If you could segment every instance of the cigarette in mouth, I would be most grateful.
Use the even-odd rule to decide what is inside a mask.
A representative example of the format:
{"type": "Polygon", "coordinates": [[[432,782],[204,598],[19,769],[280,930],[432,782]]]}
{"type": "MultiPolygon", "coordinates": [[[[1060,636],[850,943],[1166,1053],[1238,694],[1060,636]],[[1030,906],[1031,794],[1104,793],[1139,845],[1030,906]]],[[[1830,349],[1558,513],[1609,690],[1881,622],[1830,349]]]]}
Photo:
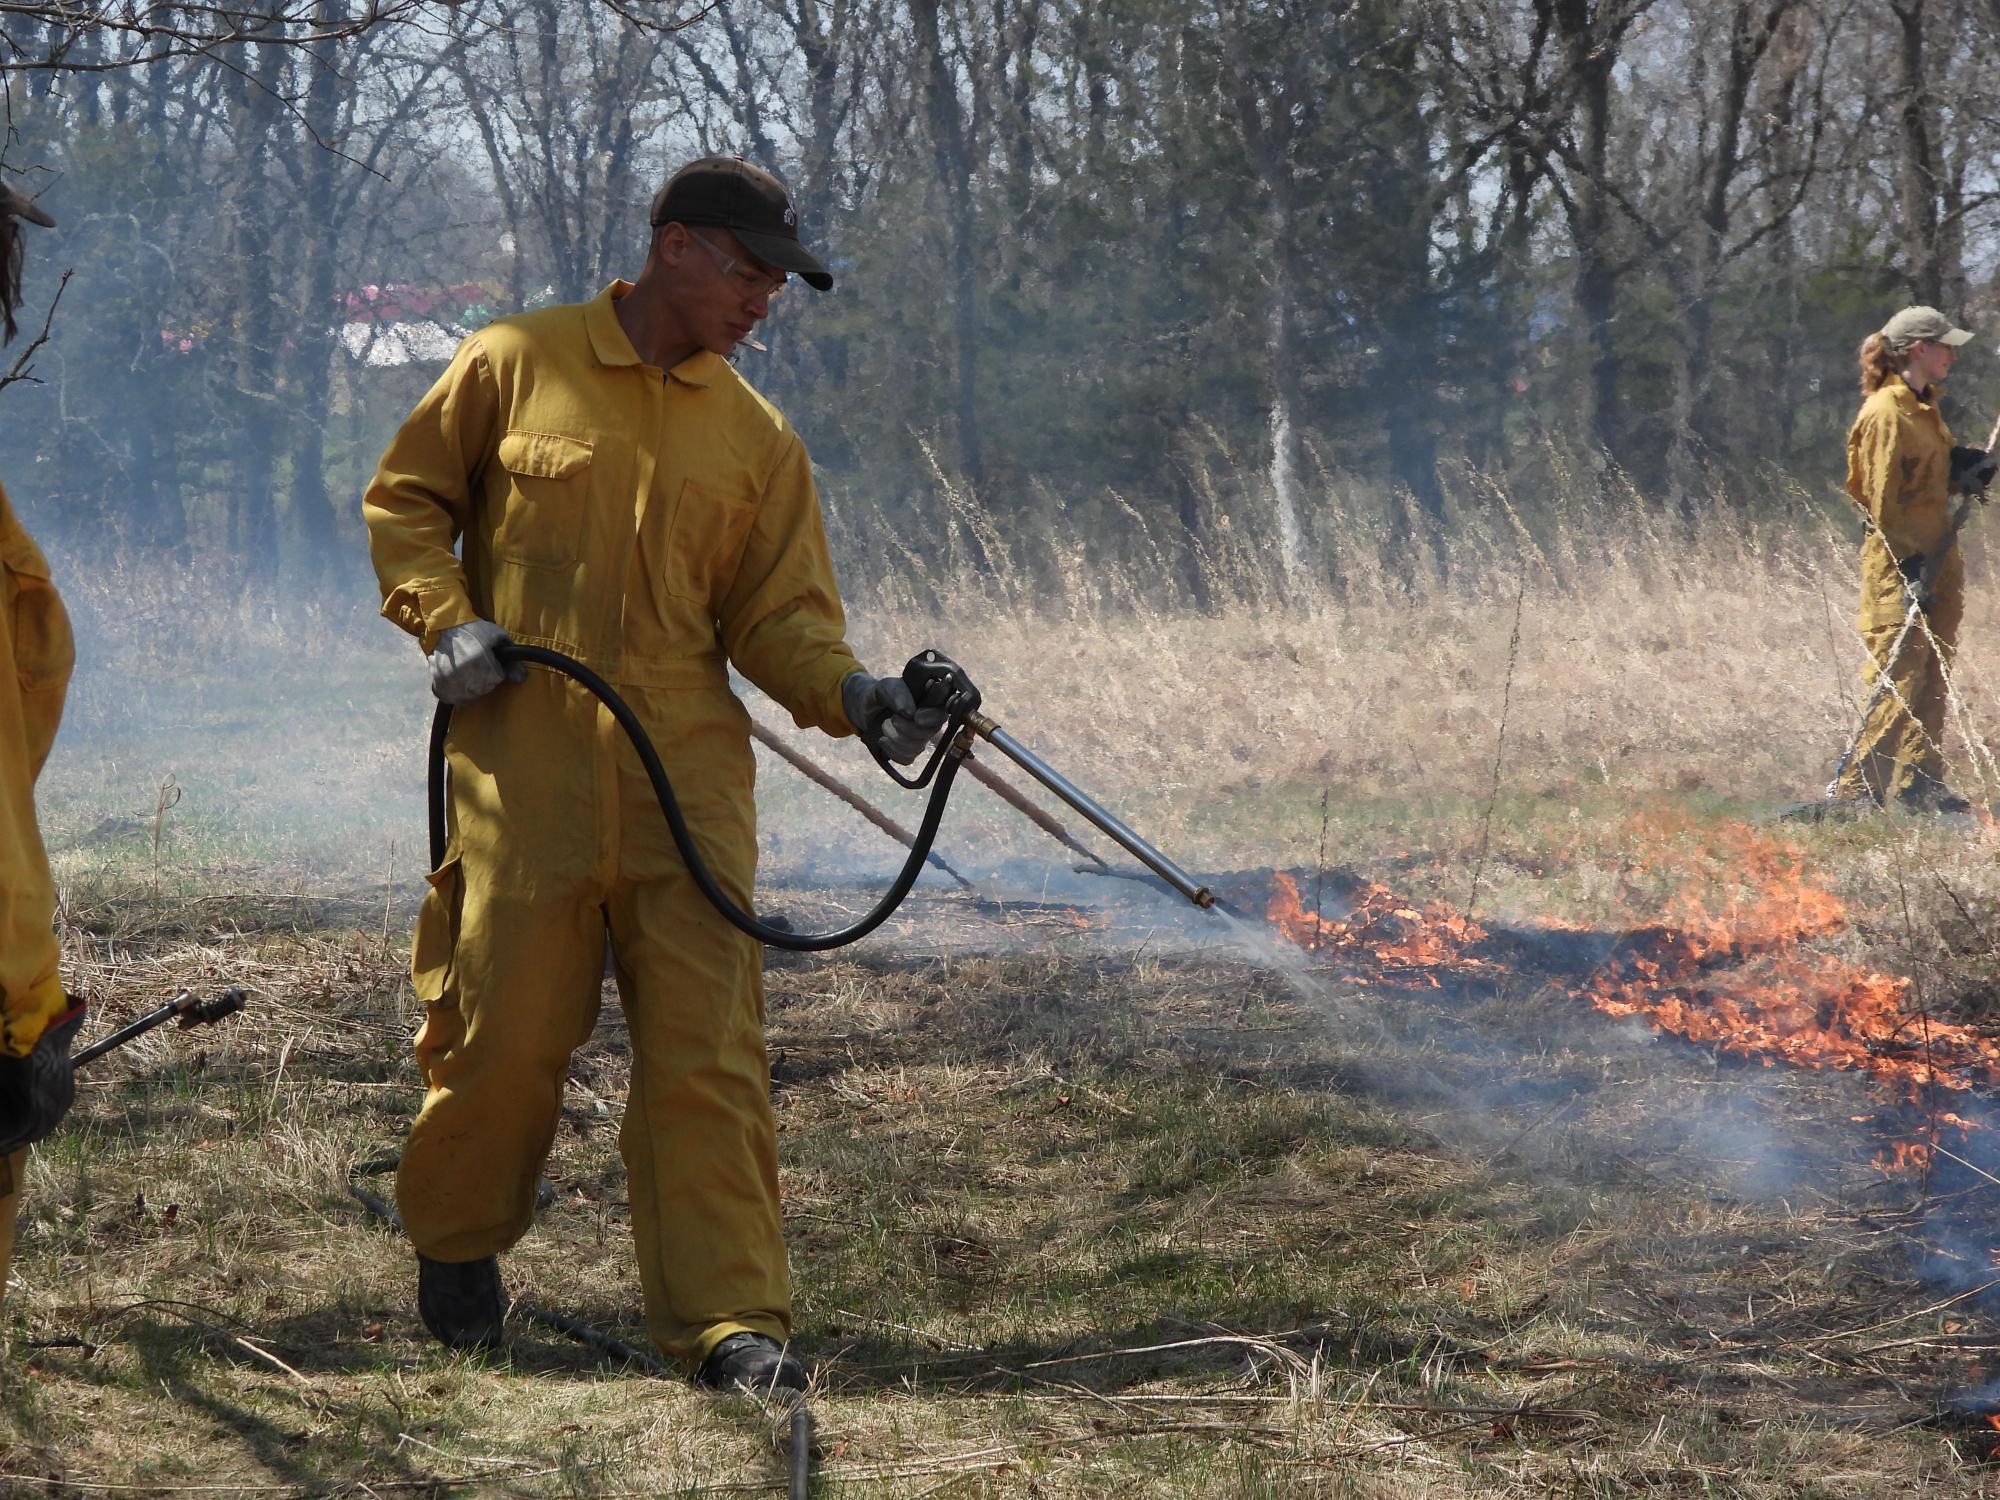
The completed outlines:
{"type": "Polygon", "coordinates": [[[768,346],[753,338],[747,336],[739,342],[758,352],[768,352],[768,346]]]}

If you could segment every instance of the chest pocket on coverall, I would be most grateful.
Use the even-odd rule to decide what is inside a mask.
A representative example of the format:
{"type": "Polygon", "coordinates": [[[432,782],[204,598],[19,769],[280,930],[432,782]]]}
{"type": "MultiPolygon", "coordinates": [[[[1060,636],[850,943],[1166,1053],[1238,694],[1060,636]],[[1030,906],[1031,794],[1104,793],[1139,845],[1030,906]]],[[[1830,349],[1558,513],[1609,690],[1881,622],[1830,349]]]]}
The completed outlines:
{"type": "Polygon", "coordinates": [[[665,571],[668,592],[680,598],[709,603],[718,583],[726,590],[733,579],[757,513],[756,505],[689,480],[684,483],[670,522],[665,571]]]}
{"type": "Polygon", "coordinates": [[[30,693],[65,686],[74,662],[74,644],[66,612],[50,580],[48,566],[37,548],[24,532],[17,530],[0,537],[0,563],[4,563],[6,599],[11,624],[16,668],[21,689],[30,693]]]}
{"type": "Polygon", "coordinates": [[[502,509],[492,543],[495,556],[531,567],[566,568],[575,564],[578,555],[594,448],[591,441],[569,435],[516,429],[504,433],[496,457],[506,476],[507,492],[500,497],[502,509]]]}

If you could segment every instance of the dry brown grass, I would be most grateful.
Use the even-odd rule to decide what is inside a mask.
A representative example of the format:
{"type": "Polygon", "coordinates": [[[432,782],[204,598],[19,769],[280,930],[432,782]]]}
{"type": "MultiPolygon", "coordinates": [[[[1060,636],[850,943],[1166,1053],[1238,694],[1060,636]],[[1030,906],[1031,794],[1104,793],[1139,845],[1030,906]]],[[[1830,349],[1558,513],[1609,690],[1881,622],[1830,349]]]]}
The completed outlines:
{"type": "MultiPolygon", "coordinates": [[[[1106,926],[1084,931],[1031,899],[1059,851],[974,790],[948,821],[947,853],[1006,904],[928,893],[858,956],[772,971],[772,1048],[803,1345],[819,1364],[823,1495],[1860,1495],[1983,1493],[1986,1437],[1948,1401],[1988,1378],[2000,1331],[1982,1306],[1919,1274],[1941,1203],[1874,1170],[1851,1078],[1744,1067],[1594,1016],[1529,972],[1431,992],[1270,970],[1122,889],[1106,926]]],[[[421,677],[411,649],[362,610],[327,613],[301,638],[275,603],[204,608],[188,589],[143,572],[77,593],[90,664],[44,788],[73,972],[109,1021],[183,985],[252,987],[253,1011],[214,1034],[152,1036],[93,1077],[71,1127],[36,1155],[6,1325],[12,1337],[0,1470],[21,1494],[739,1494],[780,1484],[783,1424],[771,1413],[616,1369],[532,1323],[495,1365],[451,1359],[419,1337],[405,1249],[348,1195],[354,1166],[392,1152],[416,1103],[402,949],[421,851],[421,677]],[[149,818],[165,773],[187,790],[154,859],[149,818]]],[[[997,716],[1195,869],[1313,865],[1328,797],[1330,864],[1463,904],[1481,843],[1507,639],[1524,567],[1521,649],[1479,909],[1499,925],[1554,915],[1613,934],[1653,913],[1673,888],[1644,809],[1702,831],[1817,790],[1845,732],[1859,647],[1848,624],[1853,549],[1817,497],[1765,532],[1724,513],[1692,543],[1576,505],[1526,535],[1488,488],[1462,496],[1451,552],[1403,543],[1386,513],[1321,517],[1344,588],[1285,593],[1247,545],[1211,559],[1225,603],[1206,615],[1176,605],[1141,537],[1114,569],[1050,547],[987,578],[958,567],[856,595],[856,637],[878,666],[934,642],[973,667],[997,716]]],[[[1921,1004],[1982,1016],[2000,968],[2000,892],[1990,831],[1881,819],[1795,835],[1857,920],[1830,945],[1918,979],[1921,1004]]],[[[614,1142],[626,1063],[615,1005],[576,1067],[545,1215],[506,1266],[522,1295],[636,1340],[638,1302],[614,1142]]],[[[884,870],[896,851],[774,763],[763,779],[767,869],[788,910],[830,916],[862,898],[804,875],[884,870]]],[[[1993,594],[1974,595],[1960,680],[1972,732],[1992,723],[1993,594]]],[[[892,806],[858,752],[798,736],[801,746],[892,806]]],[[[1943,1209],[1976,1227],[1990,1214],[1979,1184],[1943,1209]]]]}
{"type": "MultiPolygon", "coordinates": [[[[990,907],[937,896],[921,915],[954,936],[956,958],[861,957],[772,972],[772,1046],[804,1349],[815,1359],[825,1495],[1479,1495],[1702,1490],[1744,1495],[1977,1493],[1976,1438],[1939,1401],[1978,1378],[1991,1325],[1908,1276],[1909,1197],[1827,1133],[1854,1105],[1843,1079],[1746,1071],[1597,1027],[1511,980],[1492,993],[1344,995],[1371,1023],[1346,1040],[1290,985],[1222,956],[1118,956],[1093,941],[1023,947],[990,907]],[[1788,1192],[1744,1192],[1718,1142],[1731,1130],[1795,1158],[1788,1192]]],[[[244,908],[166,941],[77,938],[79,967],[112,1012],[135,1009],[165,984],[249,983],[256,1007],[221,1031],[151,1037],[95,1075],[70,1129],[35,1157],[15,1284],[4,1469],[21,1493],[317,1493],[702,1494],[770,1489],[784,1470],[778,1416],[602,1365],[587,1350],[517,1321],[509,1360],[468,1363],[425,1344],[410,1312],[408,1252],[347,1196],[351,1171],[392,1148],[416,1096],[401,1050],[408,1024],[399,967],[371,933],[293,930],[289,914],[244,908]]],[[[550,1172],[554,1200],[506,1268],[516,1294],[636,1340],[637,1296],[614,1144],[627,1058],[614,1009],[579,1062],[550,1172]]]]}

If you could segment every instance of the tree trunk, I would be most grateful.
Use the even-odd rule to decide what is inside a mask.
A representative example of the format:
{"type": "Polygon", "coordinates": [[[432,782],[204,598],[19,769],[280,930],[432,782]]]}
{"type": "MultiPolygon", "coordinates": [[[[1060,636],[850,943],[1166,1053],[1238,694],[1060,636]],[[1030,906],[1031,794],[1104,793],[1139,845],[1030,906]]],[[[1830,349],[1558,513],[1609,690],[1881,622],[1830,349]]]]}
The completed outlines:
{"type": "Polygon", "coordinates": [[[1589,342],[1589,369],[1584,391],[1583,429],[1596,453],[1613,465],[1622,461],[1624,428],[1619,404],[1620,358],[1614,339],[1619,270],[1611,234],[1609,199],[1605,190],[1611,105],[1610,86],[1618,52],[1611,39],[1601,34],[1592,0],[1554,0],[1553,15],[1558,28],[1563,65],[1576,99],[1575,131],[1580,162],[1573,193],[1572,235],[1576,254],[1575,299],[1589,342]]]}
{"type": "Polygon", "coordinates": [[[1899,231],[1910,252],[1909,280],[1917,302],[1935,306],[1944,300],[1945,272],[1939,234],[1939,172],[1929,95],[1925,34],[1927,0],[1888,0],[1898,24],[1898,53],[1899,231]]]}
{"type": "Polygon", "coordinates": [[[269,174],[271,146],[286,49],[275,41],[253,44],[255,56],[235,82],[232,134],[241,162],[230,198],[241,293],[235,326],[233,423],[237,432],[235,490],[231,498],[230,551],[236,567],[263,572],[278,565],[276,437],[279,430],[276,345],[283,322],[277,302],[270,225],[276,221],[269,174]]]}
{"type": "MultiPolygon", "coordinates": [[[[806,74],[808,119],[800,141],[804,152],[801,168],[801,236],[808,245],[831,244],[836,221],[835,207],[846,208],[835,163],[840,130],[846,117],[843,75],[848,63],[844,47],[855,18],[853,0],[832,0],[823,12],[818,0],[800,0],[791,22],[806,74]]],[[[844,333],[829,329],[813,339],[813,356],[829,381],[837,387],[847,379],[849,371],[849,340],[844,333]]]]}
{"type": "Polygon", "coordinates": [[[946,200],[951,240],[951,285],[956,364],[956,422],[960,466],[975,489],[984,483],[985,470],[978,402],[979,329],[976,300],[975,219],[971,185],[973,167],[957,87],[943,50],[939,28],[939,0],[915,0],[910,9],[923,71],[926,109],[938,179],[946,200]]]}
{"type": "MultiPolygon", "coordinates": [[[[1189,177],[1178,171],[1167,173],[1169,242],[1158,253],[1170,279],[1173,314],[1177,323],[1176,358],[1169,378],[1173,395],[1161,413],[1163,445],[1169,456],[1168,472],[1173,476],[1181,537],[1184,574],[1191,599],[1199,610],[1210,613],[1215,605],[1207,563],[1209,556],[1208,523],[1201,490],[1192,473],[1195,454],[1176,452],[1192,444],[1195,425],[1190,386],[1197,365],[1193,350],[1192,293],[1187,272],[1187,248],[1195,219],[1188,198],[1189,177]]],[[[1192,99],[1183,64],[1188,50],[1198,42],[1185,30],[1167,54],[1170,73],[1163,90],[1173,138],[1188,141],[1198,103],[1192,99]]]]}
{"type": "Polygon", "coordinates": [[[1233,72],[1229,90],[1246,150],[1264,196],[1267,233],[1258,258],[1269,267],[1270,288],[1267,359],[1269,390],[1269,484],[1281,572],[1287,588],[1296,591],[1303,581],[1306,561],[1300,502],[1304,449],[1296,414],[1303,351],[1298,301],[1297,185],[1293,157],[1294,90],[1285,78],[1266,80],[1247,55],[1242,7],[1234,5],[1224,19],[1235,28],[1236,50],[1229,64],[1233,72]]]}
{"type": "Polygon", "coordinates": [[[1378,213],[1392,248],[1392,291],[1385,304],[1380,345],[1389,355],[1378,372],[1391,472],[1435,525],[1443,522],[1443,500],[1432,414],[1437,395],[1439,289],[1432,257],[1432,231],[1438,215],[1437,176],[1419,76],[1418,27],[1384,6],[1375,24],[1388,29],[1379,63],[1408,84],[1395,92],[1379,128],[1382,151],[1394,165],[1377,184],[1378,213]]]}
{"type": "Polygon", "coordinates": [[[1296,420],[1296,400],[1303,363],[1294,248],[1296,241],[1294,188],[1287,170],[1276,184],[1270,212],[1272,285],[1268,356],[1271,386],[1269,487],[1272,495],[1280,564],[1287,586],[1295,590],[1303,583],[1306,567],[1306,550],[1301,518],[1301,479],[1304,469],[1303,435],[1296,420]]]}
{"type": "MultiPolygon", "coordinates": [[[[290,136],[303,158],[296,164],[300,190],[299,217],[305,228],[302,236],[304,304],[293,324],[287,385],[296,440],[291,489],[293,527],[299,544],[298,571],[309,582],[328,582],[343,571],[338,565],[345,552],[338,544],[338,523],[325,478],[325,448],[336,322],[333,309],[341,244],[341,219],[335,205],[339,159],[333,152],[340,135],[341,93],[346,86],[330,44],[309,48],[313,70],[302,109],[305,134],[290,136]]],[[[347,0],[316,0],[314,26],[323,32],[346,21],[347,0]]]]}

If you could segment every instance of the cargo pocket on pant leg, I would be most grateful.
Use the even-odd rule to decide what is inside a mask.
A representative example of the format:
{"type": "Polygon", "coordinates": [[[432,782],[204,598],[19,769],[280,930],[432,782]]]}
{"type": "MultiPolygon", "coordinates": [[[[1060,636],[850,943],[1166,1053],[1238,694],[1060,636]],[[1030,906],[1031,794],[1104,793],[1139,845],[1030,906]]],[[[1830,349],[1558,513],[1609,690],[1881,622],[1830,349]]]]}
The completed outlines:
{"type": "Polygon", "coordinates": [[[454,854],[427,877],[430,888],[419,912],[412,948],[411,976],[414,993],[426,1010],[414,1044],[419,1067],[427,1085],[432,1083],[433,1067],[457,1048],[465,1030],[458,1004],[456,956],[463,906],[463,879],[460,856],[454,854]]]}

